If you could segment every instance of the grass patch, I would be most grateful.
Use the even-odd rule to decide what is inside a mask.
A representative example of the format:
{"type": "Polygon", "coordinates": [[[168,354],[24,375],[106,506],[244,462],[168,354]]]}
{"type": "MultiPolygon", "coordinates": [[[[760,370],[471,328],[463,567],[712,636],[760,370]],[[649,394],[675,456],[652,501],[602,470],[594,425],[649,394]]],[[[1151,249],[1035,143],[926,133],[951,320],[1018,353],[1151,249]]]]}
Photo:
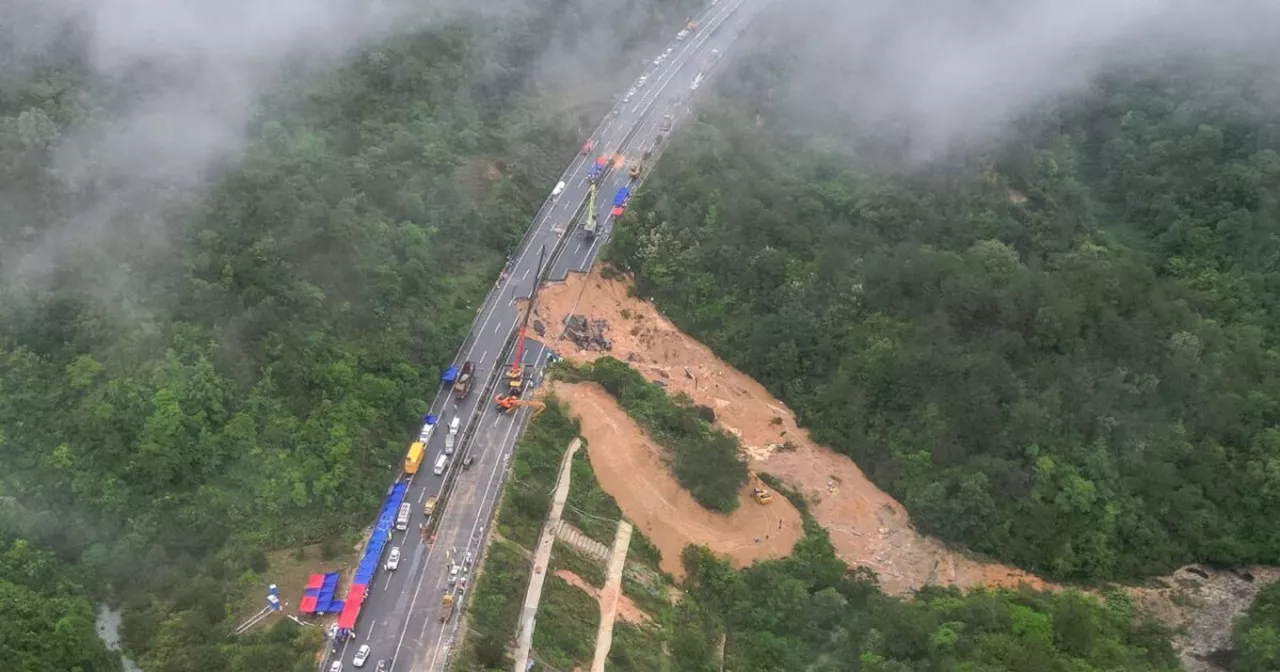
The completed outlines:
{"type": "Polygon", "coordinates": [[[650,628],[641,628],[617,620],[614,626],[611,646],[608,657],[608,669],[612,672],[655,672],[661,668],[661,642],[658,632],[650,628]]]}
{"type": "Polygon", "coordinates": [[[592,658],[599,621],[599,607],[597,601],[580,589],[555,576],[549,576],[546,580],[538,610],[536,627],[533,637],[533,647],[539,659],[551,667],[562,670],[572,670],[576,665],[589,666],[592,658]]]}
{"type": "Polygon", "coordinates": [[[520,610],[528,584],[530,566],[523,549],[507,541],[495,540],[489,550],[466,613],[467,633],[463,646],[451,667],[455,670],[508,670],[512,663],[506,652],[506,643],[515,636],[520,610]]]}
{"type": "Polygon", "coordinates": [[[528,548],[533,548],[550,508],[555,481],[564,452],[570,443],[579,434],[579,424],[568,415],[564,406],[552,396],[548,396],[546,410],[528,426],[516,449],[511,478],[505,492],[498,518],[498,530],[506,538],[528,548]]]}
{"type": "MultiPolygon", "coordinates": [[[[563,518],[591,537],[611,548],[616,533],[616,521],[623,518],[623,514],[613,497],[600,487],[591,464],[588,451],[582,450],[575,455],[572,465],[572,478],[563,518]]],[[[628,555],[656,567],[660,565],[661,555],[656,546],[645,537],[639,528],[635,526],[629,545],[628,555]]]]}
{"type": "Polygon", "coordinates": [[[650,382],[624,362],[611,357],[604,357],[577,369],[577,376],[599,383],[615,398],[628,415],[658,443],[667,449],[669,464],[677,480],[706,508],[721,512],[731,512],[739,506],[737,492],[748,480],[747,467],[741,456],[740,444],[735,437],[713,426],[714,413],[710,408],[696,406],[687,395],[669,396],[663,387],[650,382]]]}
{"type": "Polygon", "coordinates": [[[589,584],[597,588],[602,588],[605,582],[605,567],[602,563],[580,552],[562,541],[558,540],[554,543],[550,566],[551,572],[561,569],[567,570],[577,575],[589,584]]]}
{"type": "Polygon", "coordinates": [[[639,582],[624,574],[622,584],[622,593],[627,597],[639,608],[644,611],[656,620],[661,621],[664,613],[670,610],[672,606],[667,597],[668,586],[664,580],[653,585],[639,582]]]}
{"type": "Polygon", "coordinates": [[[295,612],[310,574],[344,571],[353,565],[357,556],[353,548],[345,547],[344,557],[326,560],[322,558],[321,543],[290,549],[282,549],[266,553],[265,569],[259,573],[249,568],[238,579],[243,595],[236,604],[234,613],[240,621],[259,611],[265,604],[265,597],[269,585],[274,583],[279,587],[281,601],[289,603],[283,610],[288,613],[295,612]]]}

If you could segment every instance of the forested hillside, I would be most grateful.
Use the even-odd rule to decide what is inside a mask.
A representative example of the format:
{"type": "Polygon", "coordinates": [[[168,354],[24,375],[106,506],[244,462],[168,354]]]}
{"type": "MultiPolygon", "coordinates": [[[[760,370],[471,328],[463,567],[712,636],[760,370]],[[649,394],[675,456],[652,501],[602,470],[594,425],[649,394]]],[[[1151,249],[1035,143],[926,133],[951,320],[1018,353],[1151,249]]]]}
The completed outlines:
{"type": "Polygon", "coordinates": [[[4,606],[5,616],[0,622],[0,657],[5,661],[6,669],[23,670],[77,670],[110,672],[121,670],[119,654],[109,653],[94,631],[94,607],[84,592],[52,553],[35,549],[23,540],[11,541],[0,537],[5,543],[0,548],[0,605],[4,606]]]}
{"type": "Polygon", "coordinates": [[[109,132],[111,115],[149,85],[144,71],[125,81],[102,81],[89,74],[90,50],[70,28],[57,53],[18,53],[13,40],[0,93],[0,260],[0,491],[3,529],[78,566],[98,596],[125,602],[125,642],[147,672],[309,669],[314,643],[289,624],[265,636],[226,643],[244,593],[266,568],[266,551],[319,542],[344,550],[373,516],[406,443],[482,299],[561,168],[598,117],[637,49],[684,20],[693,2],[653,0],[639,3],[552,3],[474,19],[455,18],[355,53],[338,68],[288,80],[256,108],[244,157],[188,192],[155,194],[154,210],[123,203],[108,228],[85,231],[101,213],[80,210],[115,186],[70,174],[62,140],[109,132]],[[556,64],[578,59],[579,36],[599,35],[603,26],[610,39],[589,42],[590,65],[609,78],[561,78],[556,64]]]}
{"type": "Polygon", "coordinates": [[[696,124],[681,132],[619,227],[609,254],[680,326],[769,387],[792,407],[817,440],[848,454],[933,534],[1051,578],[1082,580],[1149,576],[1191,561],[1230,564],[1280,562],[1280,377],[1280,238],[1280,90],[1272,56],[1254,53],[1166,59],[1160,67],[1114,67],[1081,92],[1031,110],[996,139],[919,165],[900,160],[910,139],[841,114],[835,68],[816,77],[795,26],[765,35],[765,46],[726,71],[696,124]]]}

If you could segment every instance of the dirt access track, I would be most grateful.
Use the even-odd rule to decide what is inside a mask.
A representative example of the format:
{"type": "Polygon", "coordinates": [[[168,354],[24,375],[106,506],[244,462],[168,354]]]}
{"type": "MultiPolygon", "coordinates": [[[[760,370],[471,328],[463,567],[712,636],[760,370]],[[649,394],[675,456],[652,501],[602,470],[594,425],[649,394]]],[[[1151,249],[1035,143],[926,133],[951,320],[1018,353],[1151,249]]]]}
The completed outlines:
{"type": "MultiPolygon", "coordinates": [[[[886,593],[903,594],[931,584],[1014,586],[1023,582],[1042,589],[1044,581],[1014,568],[969,558],[914,530],[902,505],[875,486],[850,459],[814,442],[796,425],[794,414],[747,375],[720,361],[708,348],[682,333],[649,303],[630,296],[627,282],[602,279],[598,266],[588,275],[571,274],[564,282],[547,284],[540,290],[536,315],[547,327],[547,344],[572,362],[589,361],[606,353],[578,350],[570,340],[556,340],[568,314],[607,320],[612,356],[628,362],[648,378],[663,380],[671,393],[686,392],[696,403],[714,408],[718,425],[738,436],[747,451],[752,471],[770,473],[809,499],[815,519],[827,529],[839,556],[851,565],[863,565],[875,570],[886,593]],[[795,450],[776,450],[788,441],[795,450]]],[[[679,576],[679,553],[685,544],[703,544],[741,564],[786,554],[800,534],[798,513],[781,497],[766,507],[749,500],[749,488],[744,489],[742,507],[729,517],[702,509],[674,480],[661,461],[660,449],[640,431],[605,391],[593,385],[560,385],[559,394],[581,420],[590,456],[602,487],[617,499],[620,507],[663,552],[663,568],[679,576]]]]}

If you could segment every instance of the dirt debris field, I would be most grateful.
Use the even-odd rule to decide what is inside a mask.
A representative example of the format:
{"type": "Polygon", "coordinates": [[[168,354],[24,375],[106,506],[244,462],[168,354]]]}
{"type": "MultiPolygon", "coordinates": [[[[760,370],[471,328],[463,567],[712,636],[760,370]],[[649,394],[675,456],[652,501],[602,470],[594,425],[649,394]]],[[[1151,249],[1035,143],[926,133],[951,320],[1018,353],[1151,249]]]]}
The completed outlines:
{"type": "Polygon", "coordinates": [[[800,514],[784,498],[778,497],[770,505],[760,505],[752,498],[749,484],[739,492],[740,507],[728,516],[702,508],[675,479],[662,461],[662,449],[649,439],[607,392],[597,384],[555,382],[552,389],[580,420],[593,470],[602,488],[616,499],[621,509],[661,551],[663,570],[679,578],[684,576],[680,555],[687,544],[702,544],[719,554],[727,556],[738,566],[745,566],[756,560],[785,557],[803,533],[800,514]]]}
{"type": "MultiPolygon", "coordinates": [[[[653,621],[649,615],[634,604],[628,596],[619,593],[616,612],[616,618],[632,625],[642,626],[653,621]]],[[[568,570],[561,569],[554,572],[555,576],[584,591],[594,599],[599,600],[601,591],[588,583],[576,574],[568,570]]]]}
{"type": "MultiPolygon", "coordinates": [[[[816,520],[828,530],[839,555],[851,565],[866,565],[878,573],[884,591],[900,595],[930,584],[1015,586],[1022,582],[1046,588],[1044,581],[1017,569],[972,559],[914,531],[903,506],[873,484],[850,459],[814,442],[796,425],[793,413],[748,376],[719,360],[708,348],[682,333],[649,303],[628,295],[628,283],[601,278],[598,265],[589,275],[571,274],[564,282],[545,285],[540,291],[536,316],[547,325],[547,343],[568,360],[583,363],[607,353],[626,362],[650,378],[663,381],[671,393],[686,392],[695,402],[715,409],[718,424],[739,437],[749,455],[751,470],[770,473],[809,498],[816,520]],[[581,350],[570,340],[556,340],[570,314],[606,322],[610,349],[581,350]],[[776,450],[788,441],[795,450],[776,450]]],[[[658,451],[603,389],[586,385],[559,385],[559,394],[582,420],[584,436],[602,487],[617,499],[620,507],[662,550],[665,570],[678,575],[678,548],[687,543],[701,543],[741,563],[785,555],[800,534],[798,513],[782,497],[765,507],[750,501],[750,487],[744,488],[742,507],[730,517],[721,516],[702,509],[675,481],[660,460],[658,451]],[[755,544],[755,536],[768,533],[769,538],[755,544]]]]}

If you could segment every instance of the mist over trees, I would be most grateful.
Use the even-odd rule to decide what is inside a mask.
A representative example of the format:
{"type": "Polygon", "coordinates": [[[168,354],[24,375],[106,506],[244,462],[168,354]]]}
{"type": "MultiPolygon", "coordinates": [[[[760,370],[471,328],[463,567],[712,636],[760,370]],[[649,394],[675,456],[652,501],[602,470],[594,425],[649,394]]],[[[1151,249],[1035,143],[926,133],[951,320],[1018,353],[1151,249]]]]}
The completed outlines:
{"type": "MultiPolygon", "coordinates": [[[[558,78],[547,72],[574,58],[617,75],[634,51],[685,20],[693,3],[677,0],[515,6],[427,16],[387,31],[334,9],[362,10],[368,2],[278,3],[251,12],[240,2],[187,15],[155,2],[156,15],[137,16],[138,3],[56,3],[5,17],[0,115],[0,490],[0,539],[20,538],[84,572],[84,595],[123,604],[125,648],[149,672],[311,669],[319,635],[288,624],[233,641],[228,634],[262,600],[274,558],[304,564],[290,549],[320,542],[327,557],[345,552],[374,514],[416,423],[511,247],[519,240],[551,182],[601,115],[615,82],[558,78]],[[353,31],[334,44],[316,45],[340,30],[353,31]],[[283,26],[302,10],[317,15],[283,26]]],[[[23,612],[17,624],[39,634],[44,624],[23,612]]]]}
{"type": "Polygon", "coordinates": [[[784,26],[762,51],[731,68],[697,124],[682,132],[620,226],[609,253],[685,329],[785,399],[817,439],[849,455],[933,534],[1053,578],[1083,580],[1148,576],[1194,561],[1231,565],[1277,562],[1280,540],[1271,521],[1280,515],[1278,331],[1277,217],[1280,137],[1274,51],[1174,54],[1159,64],[1129,62],[1111,67],[1076,94],[1027,108],[996,136],[923,164],[880,159],[907,154],[914,138],[853,127],[818,99],[794,99],[798,81],[816,81],[803,46],[783,47],[784,26]]]}

